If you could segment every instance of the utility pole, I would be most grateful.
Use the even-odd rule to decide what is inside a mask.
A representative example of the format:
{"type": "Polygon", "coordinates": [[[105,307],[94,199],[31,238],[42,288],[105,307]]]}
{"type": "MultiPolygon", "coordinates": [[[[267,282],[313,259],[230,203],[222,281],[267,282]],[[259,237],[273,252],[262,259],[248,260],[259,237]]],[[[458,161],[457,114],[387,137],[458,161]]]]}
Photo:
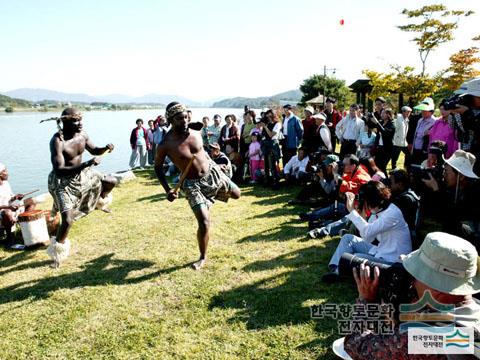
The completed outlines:
{"type": "Polygon", "coordinates": [[[324,67],[324,81],[323,98],[323,105],[325,108],[326,96],[326,81],[327,71],[330,72],[331,70],[332,74],[333,75],[334,75],[336,71],[336,68],[327,68],[325,64],[324,67]]]}

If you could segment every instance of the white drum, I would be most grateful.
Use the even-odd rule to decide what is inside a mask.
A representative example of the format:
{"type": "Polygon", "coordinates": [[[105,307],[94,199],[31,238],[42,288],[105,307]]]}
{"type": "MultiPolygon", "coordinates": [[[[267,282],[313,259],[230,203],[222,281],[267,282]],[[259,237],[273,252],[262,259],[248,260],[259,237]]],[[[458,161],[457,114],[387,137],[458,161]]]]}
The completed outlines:
{"type": "Polygon", "coordinates": [[[31,246],[37,244],[47,244],[49,241],[49,236],[46,222],[44,212],[41,210],[34,210],[29,212],[25,212],[18,215],[18,222],[20,225],[21,231],[25,246],[31,246]]]}

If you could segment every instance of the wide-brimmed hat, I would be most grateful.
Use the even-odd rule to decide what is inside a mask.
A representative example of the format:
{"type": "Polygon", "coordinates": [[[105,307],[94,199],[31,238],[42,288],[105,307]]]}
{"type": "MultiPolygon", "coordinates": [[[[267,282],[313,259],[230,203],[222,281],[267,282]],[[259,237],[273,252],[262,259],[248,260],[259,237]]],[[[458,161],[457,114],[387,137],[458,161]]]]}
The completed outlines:
{"type": "Polygon", "coordinates": [[[211,143],[213,144],[209,144],[209,147],[216,149],[220,149],[220,147],[218,143],[211,143]]]}
{"type": "Polygon", "coordinates": [[[433,99],[429,97],[426,97],[425,99],[416,106],[414,108],[415,110],[426,111],[434,111],[435,107],[435,105],[433,99]]]}
{"type": "Polygon", "coordinates": [[[459,237],[447,233],[439,232],[432,232],[427,235],[420,248],[406,256],[403,260],[404,268],[415,278],[435,290],[453,295],[468,295],[480,292],[480,260],[476,249],[471,243],[459,237]]]}
{"type": "Polygon", "coordinates": [[[333,154],[328,154],[323,162],[324,165],[327,166],[339,161],[339,157],[337,155],[333,154]]]}
{"type": "Polygon", "coordinates": [[[313,113],[315,112],[313,107],[309,105],[310,106],[308,106],[303,110],[306,111],[307,111],[311,113],[311,114],[315,114],[313,113]]]}
{"type": "Polygon", "coordinates": [[[467,81],[462,84],[459,89],[455,91],[456,94],[465,95],[470,95],[480,97],[480,77],[467,81]]]}
{"type": "Polygon", "coordinates": [[[476,159],[475,155],[472,154],[463,150],[456,150],[452,156],[448,159],[444,159],[447,164],[463,175],[470,178],[478,179],[479,177],[474,173],[473,169],[476,159]]]}
{"type": "Polygon", "coordinates": [[[318,113],[312,116],[315,119],[320,119],[324,121],[327,119],[326,115],[323,113],[318,113]]]}

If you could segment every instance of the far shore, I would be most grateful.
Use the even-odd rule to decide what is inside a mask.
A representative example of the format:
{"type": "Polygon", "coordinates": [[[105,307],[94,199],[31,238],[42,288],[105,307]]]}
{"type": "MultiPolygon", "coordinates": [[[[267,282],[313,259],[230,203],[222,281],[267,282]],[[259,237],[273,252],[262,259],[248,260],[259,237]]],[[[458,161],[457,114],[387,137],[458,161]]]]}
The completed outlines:
{"type": "MultiPolygon", "coordinates": [[[[40,113],[57,113],[63,111],[64,107],[57,107],[55,108],[50,108],[46,111],[38,109],[28,108],[14,108],[14,112],[5,112],[4,109],[0,110],[0,116],[5,115],[10,115],[18,113],[26,114],[29,113],[35,114],[40,113]]],[[[165,106],[154,107],[146,108],[142,107],[126,109],[118,109],[114,110],[106,109],[93,109],[87,110],[80,106],[79,109],[84,112],[103,111],[127,111],[150,110],[165,110],[165,106]]],[[[192,106],[188,109],[208,108],[212,108],[214,107],[202,106],[192,106]]],[[[241,109],[244,107],[220,107],[227,109],[241,109]]],[[[71,105],[74,107],[76,105],[71,105]]]]}

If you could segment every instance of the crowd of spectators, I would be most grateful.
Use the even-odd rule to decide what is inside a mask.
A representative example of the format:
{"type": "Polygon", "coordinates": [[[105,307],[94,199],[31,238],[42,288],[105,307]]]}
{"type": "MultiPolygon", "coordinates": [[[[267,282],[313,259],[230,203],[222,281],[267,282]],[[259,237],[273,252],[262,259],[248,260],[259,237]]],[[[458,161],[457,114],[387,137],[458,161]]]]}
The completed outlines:
{"type": "MultiPolygon", "coordinates": [[[[339,242],[322,277],[323,282],[330,284],[340,281],[339,262],[342,255],[348,253],[384,264],[400,263],[405,255],[409,260],[407,270],[415,279],[416,292],[419,297],[428,289],[441,299],[452,302],[468,301],[469,311],[477,314],[476,326],[478,338],[480,306],[471,296],[480,290],[480,285],[464,286],[480,279],[477,262],[480,245],[480,186],[479,182],[480,130],[480,77],[464,84],[456,96],[440,101],[436,117],[434,100],[429,96],[412,108],[404,105],[397,113],[383,97],[376,98],[373,111],[369,112],[357,104],[352,104],[345,115],[336,110],[336,100],[330,97],[321,108],[305,107],[302,114],[290,104],[280,109],[264,109],[258,115],[246,106],[240,125],[235,114],[226,115],[223,122],[220,115],[215,115],[212,122],[204,116],[202,134],[205,148],[212,158],[234,182],[257,184],[277,189],[281,186],[298,185],[297,195],[288,203],[310,207],[298,214],[300,221],[308,222],[307,237],[314,239],[340,235],[339,242]],[[439,268],[452,269],[458,261],[462,271],[455,281],[467,290],[461,291],[439,285],[454,281],[436,273],[439,268]],[[433,275],[427,276],[417,268],[426,266],[433,275]],[[468,259],[458,260],[462,248],[468,259]],[[433,253],[428,261],[420,254],[433,253]]],[[[360,301],[377,301],[379,270],[363,266],[355,275],[360,301]]],[[[159,129],[168,129],[157,120],[143,133],[141,125],[132,131],[132,159],[142,156],[145,141],[147,151],[157,143],[159,129]]],[[[352,335],[346,339],[345,348],[357,358],[368,358],[366,350],[376,341],[387,349],[392,345],[382,339],[352,335]]],[[[395,354],[406,354],[406,348],[395,349],[395,354]]]]}

